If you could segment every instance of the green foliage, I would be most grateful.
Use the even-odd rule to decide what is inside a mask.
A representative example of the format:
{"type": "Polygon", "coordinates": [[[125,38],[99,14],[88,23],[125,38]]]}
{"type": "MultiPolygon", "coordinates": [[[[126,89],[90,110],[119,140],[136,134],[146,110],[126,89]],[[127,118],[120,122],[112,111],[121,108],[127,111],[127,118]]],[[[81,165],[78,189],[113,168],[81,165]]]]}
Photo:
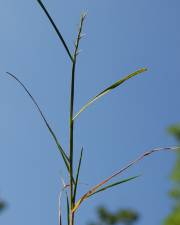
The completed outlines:
{"type": "Polygon", "coordinates": [[[175,206],[172,211],[170,215],[166,218],[165,223],[165,225],[180,225],[180,206],[175,206]]]}
{"type": "Polygon", "coordinates": [[[177,140],[179,143],[180,141],[180,124],[178,124],[176,125],[170,126],[168,130],[170,134],[174,136],[177,140]]]}
{"type": "Polygon", "coordinates": [[[114,225],[118,224],[129,225],[133,225],[138,219],[139,218],[138,213],[132,210],[128,209],[124,209],[122,210],[120,209],[115,212],[110,212],[107,208],[100,206],[97,210],[98,217],[98,221],[96,222],[92,222],[88,225],[114,225]]]}
{"type": "MultiPolygon", "coordinates": [[[[170,192],[170,195],[174,202],[174,205],[172,210],[170,214],[165,220],[164,224],[167,225],[180,225],[180,153],[178,150],[177,153],[177,157],[176,162],[171,175],[171,179],[173,183],[173,187],[170,192]]],[[[171,134],[175,137],[179,144],[180,144],[180,124],[172,126],[168,129],[170,133],[171,134]]]]}

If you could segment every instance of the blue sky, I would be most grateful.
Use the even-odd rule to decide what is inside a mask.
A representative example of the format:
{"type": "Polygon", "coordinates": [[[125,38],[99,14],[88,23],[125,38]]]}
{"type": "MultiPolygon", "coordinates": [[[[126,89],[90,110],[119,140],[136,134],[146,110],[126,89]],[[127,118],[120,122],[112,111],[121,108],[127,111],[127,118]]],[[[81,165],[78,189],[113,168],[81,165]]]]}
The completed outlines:
{"type": "MultiPolygon", "coordinates": [[[[148,67],[148,72],[127,82],[82,113],[78,119],[75,128],[75,149],[77,158],[82,144],[85,149],[80,181],[89,185],[80,185],[80,195],[84,193],[88,188],[105,178],[144,151],[155,147],[175,145],[175,140],[167,134],[166,130],[168,126],[180,121],[180,104],[178,103],[180,75],[179,59],[180,55],[180,33],[179,26],[180,16],[179,12],[180,4],[179,0],[140,0],[112,1],[78,0],[74,1],[64,0],[44,0],[44,1],[72,50],[81,12],[87,11],[88,15],[84,27],[85,36],[81,43],[82,52],[78,59],[75,106],[76,111],[88,101],[94,95],[123,76],[142,67],[148,67]]],[[[1,151],[0,164],[0,195],[8,202],[9,208],[0,216],[0,223],[4,225],[21,225],[57,224],[57,197],[61,187],[60,176],[65,177],[65,169],[56,147],[32,103],[22,89],[12,80],[5,76],[6,71],[14,73],[24,82],[36,98],[66,150],[68,146],[68,123],[70,72],[70,61],[54,32],[35,0],[30,1],[16,0],[2,0],[0,7],[0,71],[1,75],[0,86],[0,106],[1,110],[0,123],[0,147],[1,151]]],[[[171,185],[168,179],[176,156],[172,153],[159,153],[147,159],[129,170],[124,176],[142,174],[140,178],[98,196],[82,205],[77,214],[78,224],[85,224],[96,219],[95,209],[99,205],[106,205],[111,211],[120,208],[130,208],[135,209],[142,215],[138,225],[145,225],[160,224],[172,207],[172,203],[167,195],[171,185]]]]}

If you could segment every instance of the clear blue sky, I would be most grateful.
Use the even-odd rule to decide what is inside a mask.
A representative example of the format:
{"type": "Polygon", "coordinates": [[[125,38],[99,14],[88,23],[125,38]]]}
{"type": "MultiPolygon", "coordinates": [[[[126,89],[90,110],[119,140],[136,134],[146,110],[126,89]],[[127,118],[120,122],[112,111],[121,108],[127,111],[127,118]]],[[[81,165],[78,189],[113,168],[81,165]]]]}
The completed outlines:
{"type": "MultiPolygon", "coordinates": [[[[148,67],[148,72],[129,81],[85,111],[77,121],[75,132],[76,141],[75,150],[78,155],[83,144],[85,151],[80,181],[91,186],[109,175],[145,150],[155,147],[175,145],[175,140],[167,134],[166,128],[170,125],[180,121],[179,87],[180,79],[180,31],[179,27],[180,15],[180,2],[176,0],[113,0],[100,1],[90,0],[44,0],[44,1],[72,50],[81,11],[87,11],[88,15],[84,29],[86,36],[81,43],[82,52],[78,59],[76,94],[76,110],[101,90],[121,77],[142,67],[148,67]]],[[[5,76],[6,71],[14,73],[26,84],[36,98],[59,137],[65,149],[68,149],[68,124],[70,69],[70,61],[47,20],[35,0],[2,0],[0,4],[0,109],[0,194],[9,204],[9,208],[0,216],[0,224],[5,225],[42,225],[57,224],[57,198],[60,187],[60,175],[65,176],[63,163],[60,158],[56,147],[31,101],[20,87],[12,80],[5,76]]],[[[143,174],[141,178],[102,194],[82,205],[78,213],[79,225],[84,225],[88,221],[96,219],[95,209],[99,204],[104,204],[112,210],[122,207],[135,209],[142,215],[138,225],[159,225],[166,214],[170,211],[172,204],[167,195],[172,183],[168,180],[175,158],[173,153],[159,153],[147,159],[131,169],[125,176],[143,174]]],[[[81,185],[80,194],[84,193],[89,187],[81,185]]]]}

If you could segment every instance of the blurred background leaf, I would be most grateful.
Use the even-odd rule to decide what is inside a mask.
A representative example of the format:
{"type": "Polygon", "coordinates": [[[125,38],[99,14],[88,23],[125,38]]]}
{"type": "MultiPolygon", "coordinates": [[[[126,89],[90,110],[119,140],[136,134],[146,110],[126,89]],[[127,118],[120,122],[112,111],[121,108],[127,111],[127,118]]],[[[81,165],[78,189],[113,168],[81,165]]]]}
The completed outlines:
{"type": "MultiPolygon", "coordinates": [[[[177,150],[176,156],[176,160],[175,165],[172,172],[171,177],[172,183],[173,181],[173,186],[171,190],[170,191],[170,197],[172,198],[173,202],[173,207],[171,212],[167,217],[165,220],[164,225],[179,225],[180,223],[180,152],[178,151],[177,150]]],[[[180,124],[170,126],[168,130],[170,134],[174,136],[178,142],[179,145],[180,143],[180,124]]]]}
{"type": "Polygon", "coordinates": [[[0,200],[0,214],[6,207],[6,203],[4,201],[0,200]]]}
{"type": "Polygon", "coordinates": [[[97,222],[92,222],[88,224],[91,225],[112,225],[119,224],[128,225],[132,225],[138,220],[139,216],[137,212],[133,210],[127,209],[118,209],[118,210],[114,212],[110,212],[106,207],[102,206],[101,206],[97,208],[98,220],[97,222]]]}

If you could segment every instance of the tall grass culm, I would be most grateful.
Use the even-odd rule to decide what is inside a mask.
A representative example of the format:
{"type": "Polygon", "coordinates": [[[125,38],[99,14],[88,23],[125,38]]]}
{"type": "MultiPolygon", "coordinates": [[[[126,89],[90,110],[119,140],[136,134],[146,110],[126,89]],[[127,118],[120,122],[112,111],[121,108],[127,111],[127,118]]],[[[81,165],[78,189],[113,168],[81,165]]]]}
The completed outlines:
{"type": "Polygon", "coordinates": [[[86,14],[82,14],[80,20],[79,28],[73,51],[70,50],[64,38],[59,29],[52,18],[47,9],[41,0],[36,0],[42,10],[52,26],[60,42],[63,46],[71,63],[71,73],[70,96],[69,123],[69,150],[68,152],[64,150],[55,133],[51,127],[48,121],[45,117],[42,111],[37,102],[25,85],[19,80],[17,76],[7,71],[7,75],[16,80],[30,97],[41,116],[51,136],[55,143],[65,165],[68,177],[68,181],[65,183],[63,180],[63,187],[60,193],[59,198],[59,225],[62,225],[64,222],[64,216],[62,220],[61,205],[61,197],[64,192],[66,196],[67,220],[67,225],[74,225],[75,221],[75,215],[81,204],[90,197],[113,187],[137,178],[137,176],[132,177],[116,182],[110,183],[115,177],[123,173],[129,168],[151,154],[156,152],[163,151],[168,151],[177,150],[177,147],[172,147],[156,148],[145,152],[134,160],[130,162],[118,171],[114,173],[110,176],[96,184],[92,187],[78,199],[76,199],[78,189],[79,181],[79,177],[83,155],[83,147],[79,158],[78,165],[74,165],[74,124],[81,113],[85,110],[92,104],[99,99],[109,93],[122,84],[130,79],[147,71],[147,68],[141,68],[134,72],[122,78],[106,88],[100,92],[92,98],[76,113],[74,113],[75,82],[76,70],[77,59],[79,52],[79,47],[81,39],[83,36],[83,25],[86,18],[86,14]],[[75,172],[75,167],[77,169],[75,172]]]}

